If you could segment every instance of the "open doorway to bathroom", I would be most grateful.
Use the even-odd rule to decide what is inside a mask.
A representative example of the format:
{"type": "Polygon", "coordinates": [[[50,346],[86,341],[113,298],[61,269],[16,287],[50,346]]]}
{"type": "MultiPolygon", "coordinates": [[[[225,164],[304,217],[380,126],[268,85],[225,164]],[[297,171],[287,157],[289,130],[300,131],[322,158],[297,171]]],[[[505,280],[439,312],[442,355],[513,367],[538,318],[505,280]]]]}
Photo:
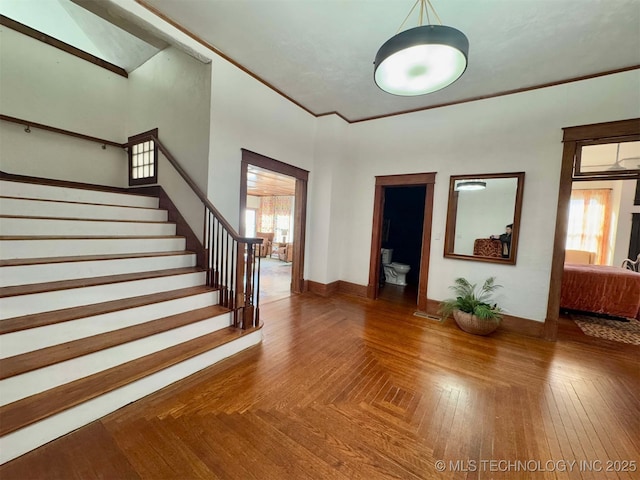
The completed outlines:
{"type": "Polygon", "coordinates": [[[264,238],[260,251],[260,302],[264,303],[288,297],[293,293],[301,293],[303,288],[304,255],[306,212],[306,195],[308,172],[301,169],[247,150],[242,149],[240,201],[240,231],[243,236],[264,238]]]}
{"type": "Polygon", "coordinates": [[[421,255],[423,224],[426,193],[426,185],[410,186],[386,187],[384,193],[384,202],[381,245],[381,269],[379,277],[379,297],[392,301],[415,302],[417,298],[421,255]]]}
{"type": "Polygon", "coordinates": [[[417,306],[419,311],[426,312],[427,304],[427,289],[433,203],[433,189],[435,182],[435,173],[377,176],[376,183],[370,264],[369,282],[367,294],[368,298],[385,298],[403,303],[417,306]]]}

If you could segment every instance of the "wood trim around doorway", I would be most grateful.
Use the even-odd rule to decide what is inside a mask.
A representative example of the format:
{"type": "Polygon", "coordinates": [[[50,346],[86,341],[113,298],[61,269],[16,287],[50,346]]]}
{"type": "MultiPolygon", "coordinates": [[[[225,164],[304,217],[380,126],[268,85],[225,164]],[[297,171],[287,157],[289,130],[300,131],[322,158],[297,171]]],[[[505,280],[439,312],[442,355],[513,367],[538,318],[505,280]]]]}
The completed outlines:
{"type": "Polygon", "coordinates": [[[240,187],[240,234],[245,235],[246,230],[245,219],[243,213],[246,209],[248,165],[251,165],[295,178],[294,235],[294,242],[292,264],[291,293],[302,293],[305,287],[304,280],[304,263],[306,220],[308,171],[242,148],[242,153],[240,187]]]}
{"type": "Polygon", "coordinates": [[[376,176],[374,199],[374,206],[370,260],[369,279],[367,290],[367,297],[371,299],[377,298],[380,269],[380,256],[383,213],[384,209],[384,193],[386,187],[397,186],[426,186],[422,244],[417,304],[418,310],[424,312],[427,308],[427,292],[433,210],[434,188],[436,173],[421,173],[419,174],[409,174],[385,176],[376,176]]]}
{"type": "Polygon", "coordinates": [[[557,339],[562,277],[565,254],[565,248],[568,223],[569,205],[573,179],[573,165],[579,142],[591,140],[607,139],[618,140],[622,137],[640,135],[640,118],[564,128],[563,140],[564,144],[561,169],[554,241],[547,311],[544,327],[544,338],[553,341],[557,339]]]}

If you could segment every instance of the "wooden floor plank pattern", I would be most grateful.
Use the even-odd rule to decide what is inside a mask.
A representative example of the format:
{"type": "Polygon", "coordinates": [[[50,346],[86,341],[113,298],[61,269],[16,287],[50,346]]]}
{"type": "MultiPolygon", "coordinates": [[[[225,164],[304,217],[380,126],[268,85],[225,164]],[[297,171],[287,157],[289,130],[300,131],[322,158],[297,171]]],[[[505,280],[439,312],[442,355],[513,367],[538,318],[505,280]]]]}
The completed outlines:
{"type": "Polygon", "coordinates": [[[413,308],[381,300],[375,301],[338,295],[328,299],[305,293],[262,306],[264,342],[259,346],[230,358],[1,467],[2,480],[31,478],[322,479],[563,479],[638,478],[640,455],[640,366],[637,347],[611,348],[610,342],[585,341],[562,327],[556,343],[500,331],[489,337],[475,337],[462,332],[449,320],[439,323],[413,316],[413,308]],[[635,472],[595,471],[580,467],[580,461],[605,468],[609,460],[635,462],[635,472]],[[74,457],[74,448],[84,443],[82,454],[74,457]],[[437,470],[439,460],[446,462],[444,471],[437,470]],[[567,470],[555,466],[564,461],[567,470]]]}

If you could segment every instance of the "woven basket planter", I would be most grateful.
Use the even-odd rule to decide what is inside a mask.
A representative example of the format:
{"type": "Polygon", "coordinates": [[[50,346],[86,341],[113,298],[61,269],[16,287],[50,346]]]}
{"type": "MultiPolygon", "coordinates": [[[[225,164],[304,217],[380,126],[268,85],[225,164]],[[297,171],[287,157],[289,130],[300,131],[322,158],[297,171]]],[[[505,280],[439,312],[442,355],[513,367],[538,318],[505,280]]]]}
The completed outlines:
{"type": "Polygon", "coordinates": [[[463,312],[459,310],[453,310],[453,317],[460,328],[465,332],[477,335],[487,335],[495,331],[500,326],[500,319],[480,319],[474,315],[469,313],[463,312]]]}

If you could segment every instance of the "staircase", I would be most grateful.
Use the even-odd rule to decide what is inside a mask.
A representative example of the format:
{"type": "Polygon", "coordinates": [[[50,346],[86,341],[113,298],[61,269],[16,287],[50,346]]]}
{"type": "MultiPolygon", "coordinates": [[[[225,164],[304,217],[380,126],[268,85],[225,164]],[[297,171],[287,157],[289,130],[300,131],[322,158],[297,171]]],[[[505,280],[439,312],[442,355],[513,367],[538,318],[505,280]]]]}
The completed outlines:
{"type": "Polygon", "coordinates": [[[167,221],[167,211],[158,208],[158,198],[114,191],[0,180],[0,463],[4,463],[231,355],[258,343],[261,339],[260,328],[237,329],[233,327],[230,311],[220,305],[218,289],[207,286],[206,271],[196,265],[196,254],[185,250],[185,238],[176,235],[176,225],[167,221]]]}

